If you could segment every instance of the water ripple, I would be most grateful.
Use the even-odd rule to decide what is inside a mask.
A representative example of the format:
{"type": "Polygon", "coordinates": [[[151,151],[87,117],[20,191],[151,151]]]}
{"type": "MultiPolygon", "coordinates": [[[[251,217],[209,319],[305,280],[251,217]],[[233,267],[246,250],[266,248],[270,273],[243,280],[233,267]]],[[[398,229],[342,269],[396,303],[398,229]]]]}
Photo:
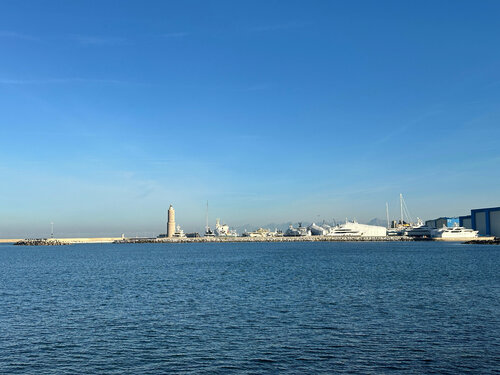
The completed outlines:
{"type": "Polygon", "coordinates": [[[500,373],[500,256],[495,247],[432,243],[340,243],[240,244],[215,244],[78,245],[67,247],[26,248],[0,244],[0,373],[11,374],[153,374],[170,373],[174,374],[355,373],[500,373]]]}

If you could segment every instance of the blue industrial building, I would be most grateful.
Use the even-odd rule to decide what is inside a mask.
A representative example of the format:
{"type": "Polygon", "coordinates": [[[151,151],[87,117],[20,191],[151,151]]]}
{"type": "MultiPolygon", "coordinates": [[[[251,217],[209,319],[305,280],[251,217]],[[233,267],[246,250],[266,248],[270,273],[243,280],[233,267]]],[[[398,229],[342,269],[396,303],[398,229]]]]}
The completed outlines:
{"type": "Polygon", "coordinates": [[[473,230],[478,230],[480,236],[493,236],[500,237],[500,207],[491,208],[471,209],[471,225],[473,230]]]}
{"type": "Polygon", "coordinates": [[[467,215],[465,216],[459,216],[459,226],[470,229],[472,229],[471,216],[472,215],[467,215]]]}
{"type": "Polygon", "coordinates": [[[428,227],[435,228],[441,228],[444,226],[448,227],[452,227],[456,224],[457,225],[459,225],[459,218],[457,217],[439,217],[441,218],[431,220],[427,220],[425,223],[428,227]]]}

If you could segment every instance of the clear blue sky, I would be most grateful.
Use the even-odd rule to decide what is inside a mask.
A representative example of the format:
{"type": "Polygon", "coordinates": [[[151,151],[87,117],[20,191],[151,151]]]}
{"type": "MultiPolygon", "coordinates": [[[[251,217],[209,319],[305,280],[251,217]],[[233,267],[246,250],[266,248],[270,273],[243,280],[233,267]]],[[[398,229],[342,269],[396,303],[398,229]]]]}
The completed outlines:
{"type": "Polygon", "coordinates": [[[53,220],[57,235],[155,234],[163,230],[167,205],[175,205],[178,221],[186,231],[203,230],[205,202],[210,201],[211,219],[218,217],[233,225],[356,217],[360,222],[385,215],[385,202],[389,202],[392,217],[397,214],[398,194],[404,193],[412,215],[424,218],[468,213],[471,208],[500,205],[500,1],[98,1],[6,1],[0,1],[0,237],[48,235],[53,220]]]}

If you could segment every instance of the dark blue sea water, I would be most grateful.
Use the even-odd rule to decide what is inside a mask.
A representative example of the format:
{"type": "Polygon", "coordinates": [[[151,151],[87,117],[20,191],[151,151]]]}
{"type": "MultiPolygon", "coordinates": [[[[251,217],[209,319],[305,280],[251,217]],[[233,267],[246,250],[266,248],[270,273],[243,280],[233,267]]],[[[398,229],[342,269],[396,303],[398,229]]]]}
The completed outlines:
{"type": "Polygon", "coordinates": [[[54,247],[17,247],[0,244],[0,374],[145,374],[180,373],[184,374],[341,373],[500,373],[500,247],[439,243],[418,242],[412,243],[163,244],[125,245],[81,245],[54,247]]]}

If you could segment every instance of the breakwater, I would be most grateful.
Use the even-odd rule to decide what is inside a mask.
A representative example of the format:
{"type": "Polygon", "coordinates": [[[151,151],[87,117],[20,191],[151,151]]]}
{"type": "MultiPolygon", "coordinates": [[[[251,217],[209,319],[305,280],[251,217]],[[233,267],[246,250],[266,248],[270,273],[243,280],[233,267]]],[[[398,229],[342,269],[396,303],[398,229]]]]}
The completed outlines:
{"type": "Polygon", "coordinates": [[[500,245],[500,238],[498,237],[491,239],[479,239],[471,240],[464,243],[466,244],[491,244],[500,245]]]}
{"type": "Polygon", "coordinates": [[[27,246],[52,246],[65,245],[69,245],[70,243],[58,240],[59,239],[26,239],[15,242],[14,245],[27,246]]]}
{"type": "Polygon", "coordinates": [[[355,242],[392,241],[413,241],[416,239],[405,236],[389,236],[367,237],[360,237],[346,236],[342,237],[322,236],[287,237],[286,237],[208,237],[186,238],[127,238],[114,241],[113,243],[118,244],[143,243],[223,243],[246,242],[348,242],[355,242]]]}
{"type": "Polygon", "coordinates": [[[22,240],[23,239],[0,239],[0,244],[5,243],[15,243],[22,240]]]}
{"type": "Polygon", "coordinates": [[[27,239],[11,241],[9,242],[14,242],[14,245],[35,246],[43,246],[62,245],[77,244],[100,243],[112,243],[117,240],[123,239],[123,237],[99,237],[97,238],[51,238],[31,239],[27,239]]]}

